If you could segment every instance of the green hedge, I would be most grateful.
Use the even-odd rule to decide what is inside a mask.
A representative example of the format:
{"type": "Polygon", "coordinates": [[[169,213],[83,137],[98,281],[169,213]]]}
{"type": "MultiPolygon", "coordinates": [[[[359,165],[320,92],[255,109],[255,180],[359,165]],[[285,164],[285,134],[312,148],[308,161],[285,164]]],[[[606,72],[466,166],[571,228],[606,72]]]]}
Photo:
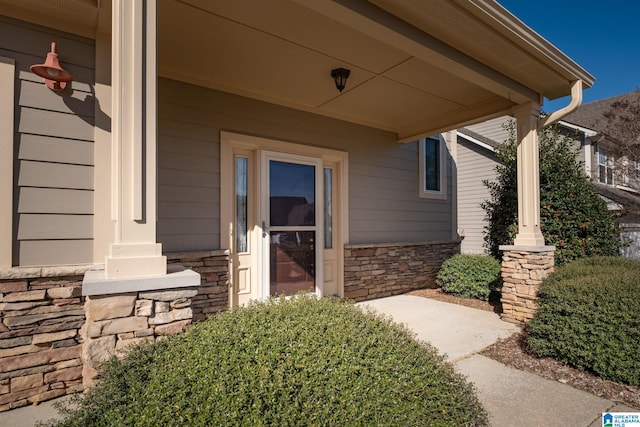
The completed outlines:
{"type": "MultiPolygon", "coordinates": [[[[556,125],[544,127],[540,132],[539,162],[540,170],[540,225],[546,244],[556,246],[555,263],[559,266],[578,258],[594,256],[615,256],[619,254],[621,242],[619,231],[615,218],[608,210],[605,202],[599,195],[585,174],[581,163],[576,161],[575,134],[565,132],[556,125]]],[[[518,231],[517,160],[517,150],[519,145],[516,136],[516,121],[510,121],[506,128],[509,133],[509,139],[495,149],[499,164],[496,168],[496,180],[484,182],[490,193],[490,199],[482,203],[487,221],[485,241],[492,256],[502,259],[501,245],[511,245],[518,231]]]]}
{"type": "Polygon", "coordinates": [[[184,334],[132,352],[123,360],[111,360],[96,387],[89,391],[79,405],[60,426],[266,426],[375,426],[476,426],[487,425],[487,418],[470,384],[439,356],[433,347],[416,342],[407,329],[349,304],[330,298],[300,297],[256,304],[222,313],[218,317],[193,326],[184,334]]]}
{"type": "Polygon", "coordinates": [[[497,290],[500,286],[501,280],[500,276],[501,268],[500,263],[492,257],[486,255],[458,254],[446,260],[442,265],[436,279],[437,284],[442,287],[443,291],[465,298],[473,298],[488,301],[491,292],[497,290]]]}
{"type": "Polygon", "coordinates": [[[527,327],[529,347],[539,356],[551,356],[572,366],[591,371],[604,378],[633,385],[640,385],[640,262],[619,258],[602,257],[581,259],[560,268],[545,280],[540,290],[540,310],[527,327]]]}

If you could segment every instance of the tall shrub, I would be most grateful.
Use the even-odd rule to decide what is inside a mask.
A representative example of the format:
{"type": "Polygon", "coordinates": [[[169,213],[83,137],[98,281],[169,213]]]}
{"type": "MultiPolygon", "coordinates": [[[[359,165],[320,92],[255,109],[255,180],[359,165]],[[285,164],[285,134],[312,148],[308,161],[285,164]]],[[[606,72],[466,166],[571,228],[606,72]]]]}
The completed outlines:
{"type": "MultiPolygon", "coordinates": [[[[569,261],[586,256],[615,256],[619,254],[620,246],[619,231],[614,218],[607,209],[606,203],[595,191],[576,159],[576,151],[572,147],[573,139],[560,133],[554,125],[543,129],[540,134],[540,182],[541,228],[546,244],[556,246],[556,264],[561,265],[569,261]]],[[[482,205],[486,212],[485,243],[491,254],[497,258],[502,257],[498,246],[512,244],[517,232],[517,144],[513,122],[509,126],[510,138],[496,149],[496,155],[501,163],[497,168],[497,180],[493,182],[485,182],[490,192],[490,199],[482,205]]]]}

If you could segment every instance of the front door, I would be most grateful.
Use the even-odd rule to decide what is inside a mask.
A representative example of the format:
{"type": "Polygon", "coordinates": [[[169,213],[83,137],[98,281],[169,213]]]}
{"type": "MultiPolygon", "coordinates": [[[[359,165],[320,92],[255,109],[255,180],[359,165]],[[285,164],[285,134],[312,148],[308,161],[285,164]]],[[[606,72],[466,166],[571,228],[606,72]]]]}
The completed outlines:
{"type": "Polygon", "coordinates": [[[261,219],[263,259],[261,277],[263,296],[293,295],[299,292],[305,292],[322,294],[322,267],[323,229],[322,218],[324,201],[322,196],[322,160],[316,158],[263,151],[261,156],[262,184],[261,219]]]}
{"type": "Polygon", "coordinates": [[[346,177],[347,153],[227,132],[221,132],[221,247],[230,251],[230,305],[236,306],[278,295],[292,295],[299,292],[308,292],[320,295],[342,295],[343,282],[343,248],[348,234],[346,212],[348,187],[346,177]]]}

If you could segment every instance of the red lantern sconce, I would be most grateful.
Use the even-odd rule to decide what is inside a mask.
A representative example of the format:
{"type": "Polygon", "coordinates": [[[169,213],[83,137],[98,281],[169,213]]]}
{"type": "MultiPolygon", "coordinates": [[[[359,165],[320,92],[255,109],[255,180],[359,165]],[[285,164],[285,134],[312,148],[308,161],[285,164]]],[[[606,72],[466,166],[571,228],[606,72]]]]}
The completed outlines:
{"type": "Polygon", "coordinates": [[[68,82],[73,81],[73,76],[61,67],[56,49],[56,42],[51,42],[51,50],[47,55],[44,64],[31,65],[30,70],[35,74],[44,78],[45,83],[48,88],[56,92],[64,90],[68,82]]]}

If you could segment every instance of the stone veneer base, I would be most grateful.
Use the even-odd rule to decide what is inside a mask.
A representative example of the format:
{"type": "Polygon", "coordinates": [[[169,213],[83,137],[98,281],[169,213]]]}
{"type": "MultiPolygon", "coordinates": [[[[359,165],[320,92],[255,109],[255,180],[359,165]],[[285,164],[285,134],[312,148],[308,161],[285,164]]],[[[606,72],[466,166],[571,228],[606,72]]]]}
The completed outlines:
{"type": "Polygon", "coordinates": [[[435,278],[443,262],[450,257],[460,252],[460,241],[448,241],[444,242],[420,242],[346,245],[345,250],[344,285],[344,298],[362,301],[390,296],[405,293],[413,290],[431,287],[436,287],[435,278]]]}
{"type": "Polygon", "coordinates": [[[551,246],[534,247],[500,246],[499,250],[503,250],[503,258],[501,271],[503,282],[501,300],[503,313],[502,319],[512,323],[523,324],[531,320],[536,314],[538,307],[538,290],[543,281],[554,269],[554,257],[555,247],[551,246]]]}
{"type": "Polygon", "coordinates": [[[83,295],[83,280],[85,275],[99,277],[104,266],[98,265],[0,268],[0,412],[14,408],[44,401],[83,390],[83,372],[86,376],[85,383],[90,384],[95,365],[106,355],[123,351],[127,346],[138,342],[155,340],[180,331],[187,325],[227,309],[229,304],[229,253],[224,250],[172,253],[166,254],[169,272],[190,269],[194,271],[157,282],[153,289],[119,288],[119,293],[96,295],[88,288],[90,295],[83,295]]]}

